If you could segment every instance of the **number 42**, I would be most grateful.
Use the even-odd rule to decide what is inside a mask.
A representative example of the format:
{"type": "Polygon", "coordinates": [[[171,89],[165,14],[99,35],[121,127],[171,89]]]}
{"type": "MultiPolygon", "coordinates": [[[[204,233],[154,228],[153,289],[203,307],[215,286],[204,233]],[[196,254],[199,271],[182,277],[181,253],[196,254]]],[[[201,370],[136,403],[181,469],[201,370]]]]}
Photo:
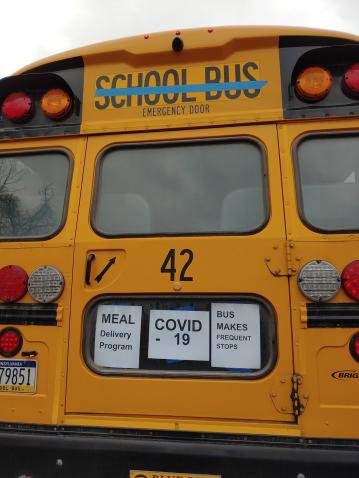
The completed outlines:
{"type": "MultiPolygon", "coordinates": [[[[175,249],[170,249],[162,265],[161,269],[161,273],[170,273],[170,281],[174,281],[177,270],[175,266],[176,260],[176,253],[175,249]]],[[[194,255],[192,250],[188,249],[184,249],[178,254],[181,256],[188,256],[187,260],[182,267],[180,274],[179,281],[193,281],[193,277],[186,275],[187,270],[191,264],[193,260],[194,255]]]]}

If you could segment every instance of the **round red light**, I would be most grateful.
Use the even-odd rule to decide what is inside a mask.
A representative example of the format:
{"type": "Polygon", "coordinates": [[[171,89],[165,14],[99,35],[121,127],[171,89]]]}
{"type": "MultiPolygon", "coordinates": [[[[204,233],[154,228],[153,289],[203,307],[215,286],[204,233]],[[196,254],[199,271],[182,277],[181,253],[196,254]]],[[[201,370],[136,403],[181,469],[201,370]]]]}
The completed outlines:
{"type": "Polygon", "coordinates": [[[357,96],[359,95],[359,63],[356,63],[351,66],[346,72],[343,78],[343,83],[344,91],[350,95],[357,96]]]}
{"type": "Polygon", "coordinates": [[[2,107],[2,114],[8,119],[14,122],[22,122],[27,120],[30,116],[33,110],[33,103],[30,97],[26,93],[22,92],[14,92],[7,96],[4,101],[2,107]]]}
{"type": "Polygon", "coordinates": [[[344,269],[341,276],[343,288],[348,295],[350,297],[359,302],[359,260],[356,260],[347,265],[344,269]]]}
{"type": "Polygon", "coordinates": [[[356,333],[352,338],[349,346],[351,354],[355,360],[359,362],[359,333],[356,333]]]}
{"type": "Polygon", "coordinates": [[[27,290],[28,278],[27,274],[21,267],[13,265],[9,265],[0,269],[0,300],[6,302],[12,302],[17,301],[22,298],[25,294],[27,290]]]}
{"type": "Polygon", "coordinates": [[[14,328],[9,327],[4,329],[0,333],[0,354],[7,357],[13,356],[17,354],[21,348],[23,343],[22,336],[18,330],[14,328]]]}

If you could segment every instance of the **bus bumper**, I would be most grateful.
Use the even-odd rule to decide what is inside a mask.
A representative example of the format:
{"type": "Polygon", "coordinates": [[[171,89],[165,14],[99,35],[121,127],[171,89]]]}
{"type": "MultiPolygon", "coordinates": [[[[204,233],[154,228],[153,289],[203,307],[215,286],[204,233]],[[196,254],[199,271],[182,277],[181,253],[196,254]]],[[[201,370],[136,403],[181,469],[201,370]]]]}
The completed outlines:
{"type": "Polygon", "coordinates": [[[342,476],[346,478],[357,478],[359,474],[359,440],[299,440],[280,437],[218,435],[175,433],[166,433],[118,430],[56,429],[37,429],[31,430],[27,427],[10,430],[0,430],[0,478],[83,478],[129,478],[131,469],[137,472],[131,474],[132,478],[183,478],[182,473],[187,477],[197,478],[196,475],[215,475],[225,478],[328,478],[342,476]]]}

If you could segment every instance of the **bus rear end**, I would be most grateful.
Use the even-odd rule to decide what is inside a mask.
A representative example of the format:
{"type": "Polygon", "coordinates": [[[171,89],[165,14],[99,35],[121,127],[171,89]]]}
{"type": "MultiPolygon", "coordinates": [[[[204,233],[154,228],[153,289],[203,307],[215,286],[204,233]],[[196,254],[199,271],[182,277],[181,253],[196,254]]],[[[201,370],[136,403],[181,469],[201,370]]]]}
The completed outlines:
{"type": "Polygon", "coordinates": [[[342,87],[343,78],[357,56],[356,40],[313,31],[231,28],[158,34],[93,46],[40,63],[0,82],[1,123],[0,174],[0,387],[1,415],[0,452],[5,476],[60,477],[128,476],[132,478],[269,477],[335,477],[341,469],[349,477],[355,477],[359,466],[356,386],[359,353],[357,299],[347,284],[355,278],[357,231],[355,198],[357,181],[356,132],[358,125],[355,94],[342,87]],[[308,81],[315,88],[327,80],[325,96],[309,98],[302,72],[319,65],[325,73],[308,81]]]}

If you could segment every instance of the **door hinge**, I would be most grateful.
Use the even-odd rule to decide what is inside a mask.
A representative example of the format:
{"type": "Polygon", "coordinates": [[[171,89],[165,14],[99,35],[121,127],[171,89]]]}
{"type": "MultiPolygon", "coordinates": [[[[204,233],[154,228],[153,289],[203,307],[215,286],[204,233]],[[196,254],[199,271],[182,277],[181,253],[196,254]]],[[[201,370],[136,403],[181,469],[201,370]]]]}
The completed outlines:
{"type": "Polygon", "coordinates": [[[308,394],[302,394],[300,388],[303,383],[303,378],[300,374],[296,373],[292,375],[292,388],[291,397],[293,408],[293,412],[296,417],[302,415],[305,409],[309,398],[308,394]]]}

